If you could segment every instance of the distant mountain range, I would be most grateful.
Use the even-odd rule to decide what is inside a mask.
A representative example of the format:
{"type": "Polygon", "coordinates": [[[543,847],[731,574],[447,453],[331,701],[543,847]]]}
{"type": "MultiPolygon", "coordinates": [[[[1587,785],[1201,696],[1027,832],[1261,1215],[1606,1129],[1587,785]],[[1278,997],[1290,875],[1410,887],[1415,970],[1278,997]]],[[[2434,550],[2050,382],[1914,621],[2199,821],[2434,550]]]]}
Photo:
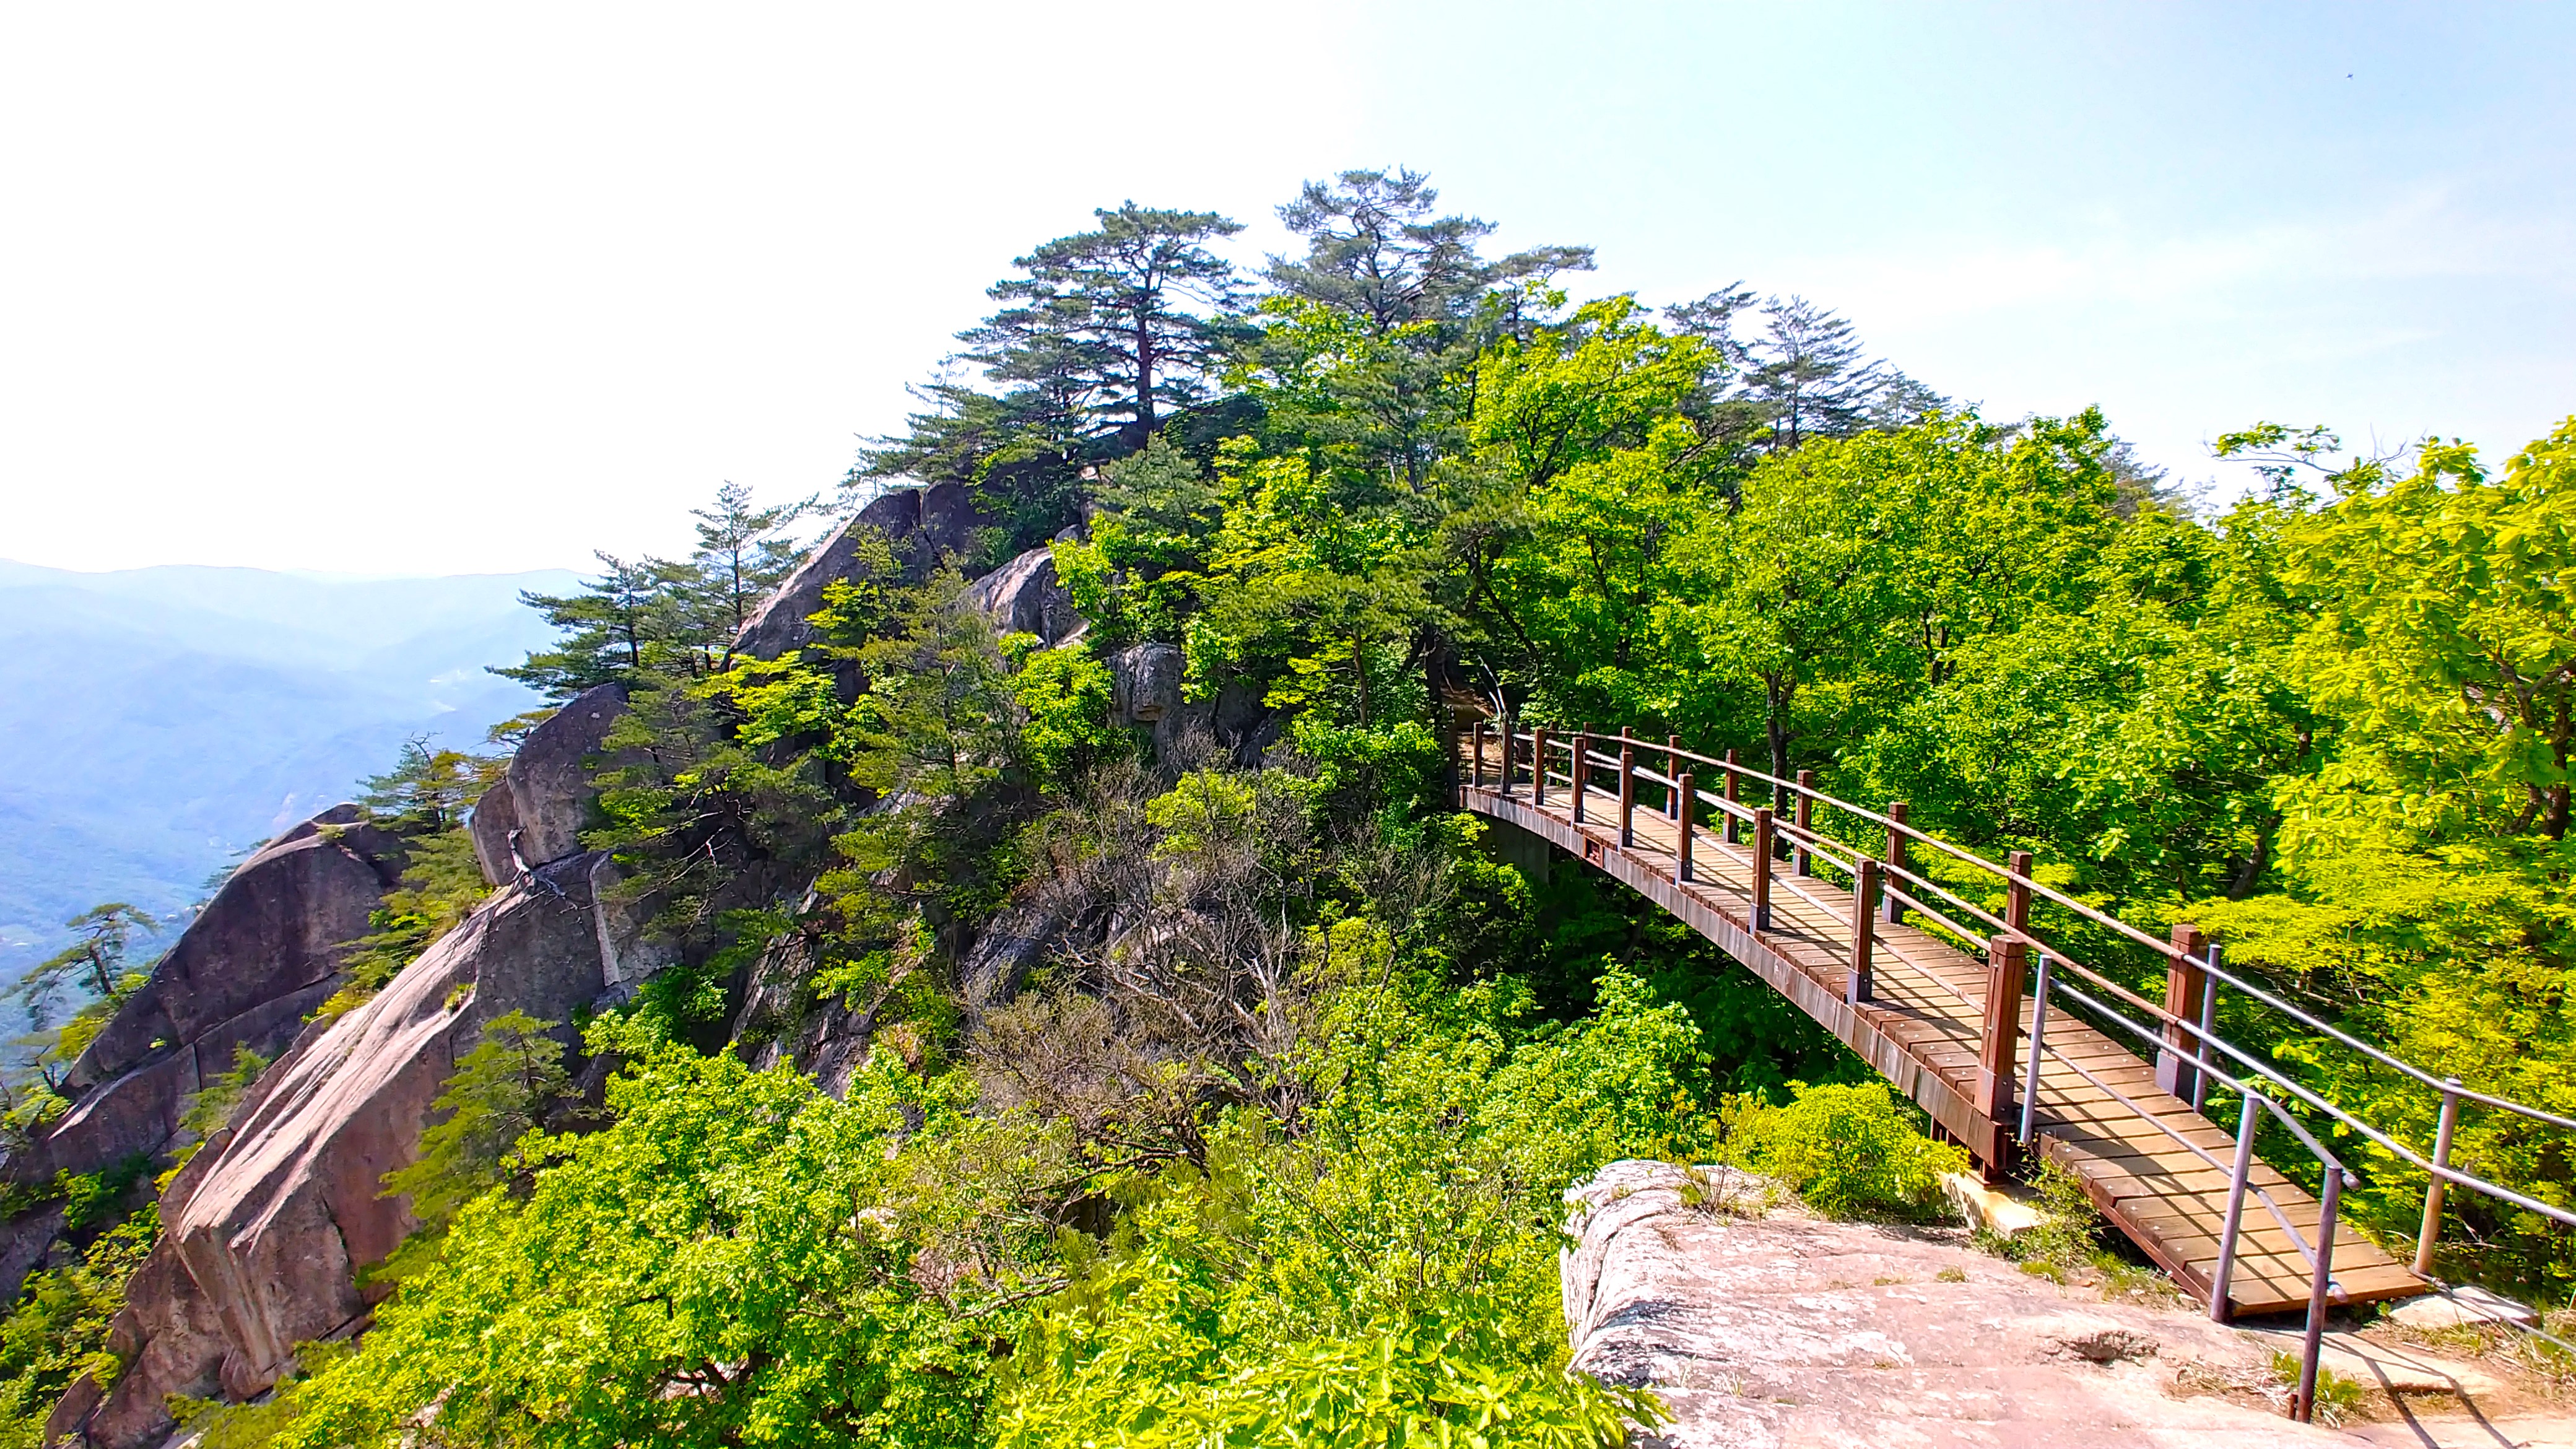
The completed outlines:
{"type": "Polygon", "coordinates": [[[519,591],[564,591],[575,578],[569,570],[396,580],[189,566],[87,574],[0,561],[0,982],[57,948],[66,918],[103,900],[126,900],[158,914],[200,899],[208,876],[281,828],[350,795],[357,781],[388,768],[407,736],[426,733],[442,744],[477,746],[487,725],[541,703],[529,690],[486,672],[486,665],[514,663],[550,633],[519,591]]]}

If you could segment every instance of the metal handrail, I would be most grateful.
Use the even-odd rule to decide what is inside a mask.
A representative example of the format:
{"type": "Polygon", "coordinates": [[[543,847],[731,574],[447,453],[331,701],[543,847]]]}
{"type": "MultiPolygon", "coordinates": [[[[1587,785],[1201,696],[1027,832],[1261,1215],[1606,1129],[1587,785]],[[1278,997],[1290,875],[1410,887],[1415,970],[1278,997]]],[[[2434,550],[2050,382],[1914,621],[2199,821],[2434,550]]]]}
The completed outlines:
{"type": "MultiPolygon", "coordinates": [[[[1997,931],[1987,942],[2007,940],[2024,943],[2042,960],[2075,973],[2168,1030],[2163,1036],[2138,1028],[2107,1005],[2099,1009],[2148,1040],[2157,1056],[2192,1068],[2192,1102],[2201,1108],[2210,1081],[2238,1082],[2204,1057],[2211,1050],[2243,1064],[2244,1071],[2359,1134],[2398,1161],[2428,1173],[2424,1231],[2418,1235],[2417,1272],[2428,1273],[2445,1187],[2453,1184],[2575,1227],[2576,1214],[2448,1165],[2459,1104],[2475,1103],[2558,1128],[2576,1131],[2576,1120],[2440,1078],[2322,1020],[2220,965],[2215,947],[2202,956],[2147,934],[2107,912],[1899,820],[1745,764],[1633,736],[1578,729],[1547,740],[1548,752],[1567,759],[1566,788],[1587,793],[1592,770],[1621,768],[1621,755],[1591,747],[1576,753],[1576,738],[1616,744],[1630,755],[1629,775],[1677,792],[1680,782],[1670,768],[1687,759],[1720,772],[1720,778],[1768,786],[1773,794],[1824,807],[1885,832],[1890,840],[1922,845],[2149,950],[2174,965],[2202,973],[2197,1020],[2165,1008],[2064,954],[2028,927],[1999,919],[1955,890],[1903,864],[1896,851],[1875,865],[1889,876],[1884,893],[1895,907],[1911,907],[1976,951],[1981,939],[1925,897],[1936,896],[1997,931]],[[2216,996],[2221,983],[2376,1064],[2442,1094],[2441,1121],[2437,1144],[2428,1158],[2216,1033],[2216,996]],[[1666,771],[1634,763],[1637,752],[1662,757],[1666,771]],[[2185,1043],[2203,1044],[2203,1051],[2185,1053],[2185,1043]]],[[[1861,852],[1815,830],[1775,819],[1774,830],[1834,870],[1857,876],[1861,852]],[[1832,846],[1852,852],[1847,861],[1832,846]]],[[[1750,822],[1756,810],[1716,792],[1693,790],[1724,821],[1750,822]]],[[[1538,732],[1513,729],[1505,758],[1517,766],[1538,732]]],[[[1554,782],[1548,760],[1533,752],[1527,762],[1540,779],[1554,782]]],[[[1829,913],[1834,909],[1792,885],[1788,890],[1829,913]]],[[[2277,1116],[2286,1109],[2264,1098],[2277,1116]]]]}
{"type": "MultiPolygon", "coordinates": [[[[2250,1187],[2311,1269],[2310,1294],[2302,1339],[2301,1371],[2292,1406],[2294,1418],[2312,1420],[2326,1314],[2337,1292],[2332,1273],[2332,1256],[2342,1191],[2359,1183],[2358,1177],[2287,1110],[2196,1051],[2184,1059],[2195,1071],[2216,1078],[2240,1094],[2240,1115],[2219,1253],[2210,1284],[2210,1317],[2223,1324],[2232,1317],[2231,1285],[2240,1239],[2244,1199],[2250,1187]],[[2290,1131],[2319,1164],[2321,1176],[2317,1233],[2313,1246],[2268,1190],[2251,1182],[2258,1108],[2269,1112],[2290,1131]]],[[[2079,1075],[2214,1167],[2221,1166],[2211,1153],[2061,1052],[2052,1054],[2045,1045],[2052,960],[2043,954],[2037,960],[2029,1061],[2024,1080],[2019,1140],[2026,1144],[2032,1139],[2044,1058],[2053,1054],[2079,1075]]],[[[2092,1010],[2096,1017],[2136,1034],[2160,1049],[2170,1049],[2157,1032],[2133,1022],[2112,1007],[2059,982],[2054,989],[2092,1010]]]]}
{"type": "MultiPolygon", "coordinates": [[[[2169,959],[2183,959],[2183,950],[2028,876],[2021,876],[1977,854],[1883,814],[1743,764],[1632,737],[1630,747],[1692,760],[1848,814],[1991,874],[2169,959]]],[[[2564,1129],[2576,1130],[2576,1120],[2507,1098],[2451,1083],[2321,1020],[2267,990],[2213,963],[2191,958],[2200,969],[2304,1026],[2435,1091],[2564,1129]]],[[[1882,867],[1935,890],[2038,950],[2054,950],[2028,929],[2015,930],[1913,871],[1889,864],[1882,867]]],[[[2202,1025],[2139,999],[2137,1004],[2167,1023],[2198,1033],[2202,1025]]],[[[1701,796],[1740,818],[1750,818],[1750,810],[1703,791],[1701,796]]],[[[1600,768],[1616,768],[1619,757],[1594,751],[1589,762],[1600,768]]],[[[1650,777],[1669,786],[1671,777],[1654,773],[1650,777]]],[[[1571,740],[1550,740],[1551,745],[1571,746],[1571,740]]],[[[1528,732],[1515,732],[1515,741],[1531,738],[1528,732]]]]}

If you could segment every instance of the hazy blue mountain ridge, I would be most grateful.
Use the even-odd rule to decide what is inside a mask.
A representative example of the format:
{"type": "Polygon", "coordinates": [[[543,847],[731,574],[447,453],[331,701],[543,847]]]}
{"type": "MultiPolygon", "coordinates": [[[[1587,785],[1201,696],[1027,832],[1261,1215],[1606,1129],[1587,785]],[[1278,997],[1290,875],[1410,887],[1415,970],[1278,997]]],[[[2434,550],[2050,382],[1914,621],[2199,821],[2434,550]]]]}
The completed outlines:
{"type": "Polygon", "coordinates": [[[350,794],[356,782],[388,765],[406,737],[424,732],[447,744],[476,745],[488,725],[539,703],[531,691],[486,672],[549,637],[542,619],[517,601],[521,589],[562,591],[575,577],[568,571],[380,580],[231,568],[172,567],[89,574],[0,561],[0,977],[10,977],[55,945],[67,916],[110,898],[165,912],[198,899],[207,875],[286,825],[350,794]]]}

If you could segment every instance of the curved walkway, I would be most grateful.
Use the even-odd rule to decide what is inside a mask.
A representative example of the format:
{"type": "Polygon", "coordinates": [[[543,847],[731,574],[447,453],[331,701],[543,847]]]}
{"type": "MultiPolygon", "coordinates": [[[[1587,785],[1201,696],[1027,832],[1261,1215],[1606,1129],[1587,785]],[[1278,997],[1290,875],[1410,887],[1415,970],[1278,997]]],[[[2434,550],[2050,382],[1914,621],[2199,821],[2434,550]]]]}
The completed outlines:
{"type": "MultiPolygon", "coordinates": [[[[1588,738],[1581,748],[1541,732],[1519,734],[1506,778],[1499,741],[1479,727],[1460,755],[1461,805],[1530,834],[1621,881],[1701,933],[1822,1024],[1922,1107],[1994,1175],[2020,1150],[2038,1151],[2072,1170],[2100,1210],[2189,1293],[2210,1300],[2232,1197],[2242,1204],[2221,1318],[2309,1308],[2321,1228],[2326,1234],[2330,1303],[2367,1302],[2425,1292],[2424,1280],[2348,1229],[2333,1233],[2323,1203],[2270,1167],[2250,1162],[2242,1198],[2231,1191],[2237,1141],[2187,1101],[2193,1057],[2185,1050],[2151,1062],[2061,1009],[2044,1022],[2045,1053],[2029,1051],[2035,1008],[2024,987],[2029,865],[2014,862],[2016,920],[1981,960],[1953,943],[1968,907],[1935,904],[1933,883],[1910,869],[1901,843],[1890,860],[1870,860],[1808,827],[1803,807],[1784,820],[1737,799],[1742,779],[1768,791],[1782,782],[1648,741],[1588,738]],[[1640,766],[1641,755],[1686,772],[1697,763],[1725,772],[1722,793],[1640,766]],[[2038,1057],[2026,1145],[2019,1087],[2038,1057]],[[1675,795],[1698,802],[1687,833],[1671,810],[1675,795]],[[1999,995],[2011,999],[2011,1013],[1988,1010],[1999,995]],[[1930,916],[1947,931],[1905,923],[1930,916]],[[1530,759],[1546,760],[1533,788],[1530,759]],[[1869,905],[1856,913],[1855,885],[1869,905]]],[[[1888,834],[1936,846],[1897,819],[1888,834]]]]}

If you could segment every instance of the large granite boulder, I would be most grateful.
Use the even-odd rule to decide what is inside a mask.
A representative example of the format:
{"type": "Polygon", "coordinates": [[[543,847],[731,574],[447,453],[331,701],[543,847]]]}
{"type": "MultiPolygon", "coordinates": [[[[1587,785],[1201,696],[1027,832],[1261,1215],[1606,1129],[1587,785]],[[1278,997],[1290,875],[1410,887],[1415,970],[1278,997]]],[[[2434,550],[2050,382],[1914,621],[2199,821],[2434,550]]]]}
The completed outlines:
{"type": "Polygon", "coordinates": [[[908,578],[924,578],[940,559],[965,555],[975,547],[979,532],[991,524],[977,509],[970,491],[956,483],[891,491],[874,500],[791,574],[746,623],[733,645],[735,653],[768,660],[811,644],[817,636],[807,619],[822,607],[824,591],[831,583],[853,579],[864,566],[865,543],[877,537],[891,545],[897,563],[908,578]]]}
{"type": "Polygon", "coordinates": [[[2104,1301],[2093,1291],[2058,1286],[1968,1246],[1964,1230],[1932,1231],[1827,1221],[1767,1198],[1759,1183],[1703,1168],[1685,1201],[1685,1170],[1664,1163],[1616,1162],[1565,1195],[1575,1214],[1560,1272],[1574,1368],[1612,1382],[1653,1388],[1674,1418],[1638,1443],[1670,1449],[1734,1446],[1948,1445],[2299,1446],[2352,1441],[2221,1397],[2183,1397],[2190,1385],[2261,1378],[2271,1346],[2187,1308],[2104,1301]]]}
{"type": "Polygon", "coordinates": [[[249,1397],[275,1383],[297,1344],[341,1332],[370,1306],[356,1273],[386,1257],[417,1226],[404,1199],[383,1196],[383,1177],[413,1161],[434,1098],[492,1017],[515,1010],[561,1024],[626,983],[640,957],[635,932],[642,913],[598,894],[612,879],[595,853],[539,867],[494,896],[361,1008],[311,1030],[260,1078],[229,1131],[210,1142],[163,1194],[164,1238],[133,1281],[111,1345],[129,1365],[82,1427],[90,1444],[125,1449],[157,1444],[170,1428],[167,1395],[249,1397]]]}
{"type": "Polygon", "coordinates": [[[1168,766],[1179,761],[1181,740],[1196,732],[1227,751],[1239,766],[1255,765],[1281,735],[1282,714],[1263,705],[1258,689],[1239,681],[1228,682],[1210,699],[1192,702],[1184,694],[1186,658],[1177,646],[1161,642],[1140,642],[1115,651],[1106,658],[1112,674],[1112,716],[1116,725],[1150,727],[1157,758],[1168,766]]]}
{"type": "Polygon", "coordinates": [[[295,1037],[303,1017],[335,990],[347,946],[370,930],[369,918],[403,868],[402,842],[369,824],[359,807],[343,803],[288,830],[236,869],[67,1072],[65,1088],[74,1106],[37,1141],[8,1160],[4,1175],[20,1181],[44,1180],[59,1171],[92,1172],[135,1154],[157,1153],[178,1130],[178,1114],[205,1076],[226,1070],[241,1046],[274,1057],[295,1037]]]}
{"type": "Polygon", "coordinates": [[[581,852],[580,831],[588,825],[597,790],[594,779],[607,733],[628,707],[625,687],[612,684],[596,687],[572,699],[525,737],[499,781],[475,803],[471,824],[477,858],[487,880],[496,885],[510,885],[529,869],[581,852]]]}
{"type": "Polygon", "coordinates": [[[1178,646],[1160,642],[1144,642],[1125,647],[1108,656],[1112,673],[1113,721],[1121,726],[1159,726],[1182,715],[1185,660],[1178,646]]]}
{"type": "Polygon", "coordinates": [[[970,586],[968,598],[1003,633],[1020,632],[1035,635],[1043,645],[1054,646],[1074,638],[1086,625],[1059,579],[1051,548],[1028,550],[970,586]]]}

